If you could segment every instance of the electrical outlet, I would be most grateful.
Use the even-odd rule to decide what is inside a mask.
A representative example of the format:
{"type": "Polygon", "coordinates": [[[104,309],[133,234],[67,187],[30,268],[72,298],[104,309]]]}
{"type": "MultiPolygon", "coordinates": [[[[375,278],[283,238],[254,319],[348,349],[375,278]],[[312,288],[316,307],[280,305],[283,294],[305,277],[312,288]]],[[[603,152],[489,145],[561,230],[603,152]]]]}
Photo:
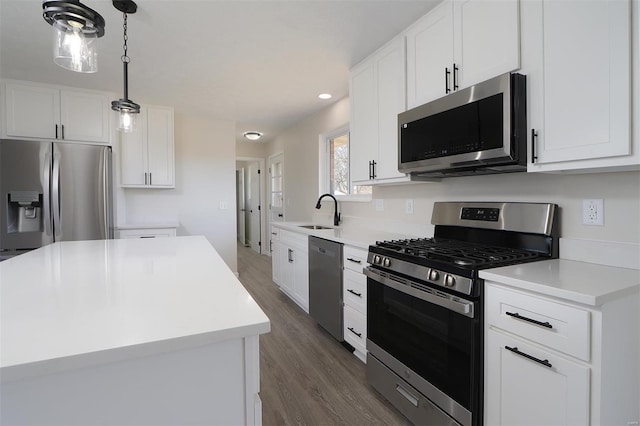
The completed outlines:
{"type": "Polygon", "coordinates": [[[228,203],[225,201],[220,201],[219,205],[219,209],[222,210],[227,210],[228,208],[228,203]]]}
{"type": "Polygon", "coordinates": [[[376,199],[375,202],[375,210],[378,211],[384,211],[384,200],[382,199],[376,199]]]}
{"type": "Polygon", "coordinates": [[[584,199],[582,202],[582,221],[583,225],[603,226],[604,222],[604,199],[584,199]]]}
{"type": "Polygon", "coordinates": [[[405,210],[406,214],[413,214],[414,210],[414,203],[413,199],[407,199],[406,202],[405,210]]]}

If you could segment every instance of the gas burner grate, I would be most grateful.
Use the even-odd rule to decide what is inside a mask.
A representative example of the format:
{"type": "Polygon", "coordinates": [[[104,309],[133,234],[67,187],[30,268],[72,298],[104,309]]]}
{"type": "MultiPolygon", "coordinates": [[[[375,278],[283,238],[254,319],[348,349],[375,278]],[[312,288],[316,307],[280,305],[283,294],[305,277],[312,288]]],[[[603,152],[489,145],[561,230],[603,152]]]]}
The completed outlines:
{"type": "Polygon", "coordinates": [[[505,247],[479,244],[453,240],[429,238],[421,238],[417,239],[396,240],[377,242],[376,246],[419,259],[431,259],[453,264],[462,267],[483,267],[513,263],[539,257],[538,253],[505,247]]]}

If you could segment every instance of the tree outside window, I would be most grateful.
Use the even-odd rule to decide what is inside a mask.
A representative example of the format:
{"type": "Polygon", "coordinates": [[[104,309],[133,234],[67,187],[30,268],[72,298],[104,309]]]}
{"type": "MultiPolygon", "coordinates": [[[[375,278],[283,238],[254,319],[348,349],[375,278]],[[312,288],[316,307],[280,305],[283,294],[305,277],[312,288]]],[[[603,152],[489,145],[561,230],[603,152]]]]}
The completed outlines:
{"type": "Polygon", "coordinates": [[[366,194],[371,194],[372,190],[371,186],[359,186],[351,185],[349,170],[349,131],[329,137],[327,141],[328,143],[329,188],[331,193],[335,195],[366,194]]]}

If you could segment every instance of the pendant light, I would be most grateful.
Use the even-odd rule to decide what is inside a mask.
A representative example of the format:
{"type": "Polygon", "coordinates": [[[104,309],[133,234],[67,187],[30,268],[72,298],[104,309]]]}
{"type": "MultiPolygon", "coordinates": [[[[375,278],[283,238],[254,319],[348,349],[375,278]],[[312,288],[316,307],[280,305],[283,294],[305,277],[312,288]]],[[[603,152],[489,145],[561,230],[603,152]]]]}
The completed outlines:
{"type": "Polygon", "coordinates": [[[82,73],[94,73],[98,70],[96,44],[96,40],[105,34],[105,21],[99,13],[84,5],[78,0],[72,0],[56,1],[46,0],[42,2],[43,12],[43,18],[54,28],[54,41],[53,50],[55,63],[63,68],[82,73]]]}
{"type": "Polygon", "coordinates": [[[123,69],[124,91],[123,98],[111,102],[111,106],[112,110],[119,112],[119,122],[118,129],[123,132],[128,133],[133,131],[135,127],[135,118],[140,112],[140,105],[132,101],[128,97],[128,65],[130,59],[127,53],[127,14],[131,14],[136,12],[137,6],[135,2],[131,0],[113,0],[114,7],[123,13],[124,24],[123,25],[123,38],[124,42],[123,47],[124,52],[121,58],[123,65],[123,69]]]}

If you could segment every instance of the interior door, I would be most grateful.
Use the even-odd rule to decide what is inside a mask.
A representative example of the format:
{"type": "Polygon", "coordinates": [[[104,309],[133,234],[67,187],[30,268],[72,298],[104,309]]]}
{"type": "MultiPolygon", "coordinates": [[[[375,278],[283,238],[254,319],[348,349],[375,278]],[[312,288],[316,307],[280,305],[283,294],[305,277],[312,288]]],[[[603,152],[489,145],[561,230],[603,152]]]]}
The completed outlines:
{"type": "Polygon", "coordinates": [[[246,245],[245,218],[245,214],[246,210],[245,205],[245,178],[244,180],[245,168],[240,169],[236,170],[236,189],[237,211],[237,232],[238,240],[241,244],[246,245]]]}
{"type": "Polygon", "coordinates": [[[246,195],[247,203],[246,207],[249,211],[248,216],[249,225],[248,229],[249,239],[249,243],[252,249],[258,253],[261,253],[261,227],[260,212],[261,208],[260,185],[260,172],[258,162],[253,162],[248,167],[247,177],[249,181],[247,186],[248,190],[246,195]]]}

